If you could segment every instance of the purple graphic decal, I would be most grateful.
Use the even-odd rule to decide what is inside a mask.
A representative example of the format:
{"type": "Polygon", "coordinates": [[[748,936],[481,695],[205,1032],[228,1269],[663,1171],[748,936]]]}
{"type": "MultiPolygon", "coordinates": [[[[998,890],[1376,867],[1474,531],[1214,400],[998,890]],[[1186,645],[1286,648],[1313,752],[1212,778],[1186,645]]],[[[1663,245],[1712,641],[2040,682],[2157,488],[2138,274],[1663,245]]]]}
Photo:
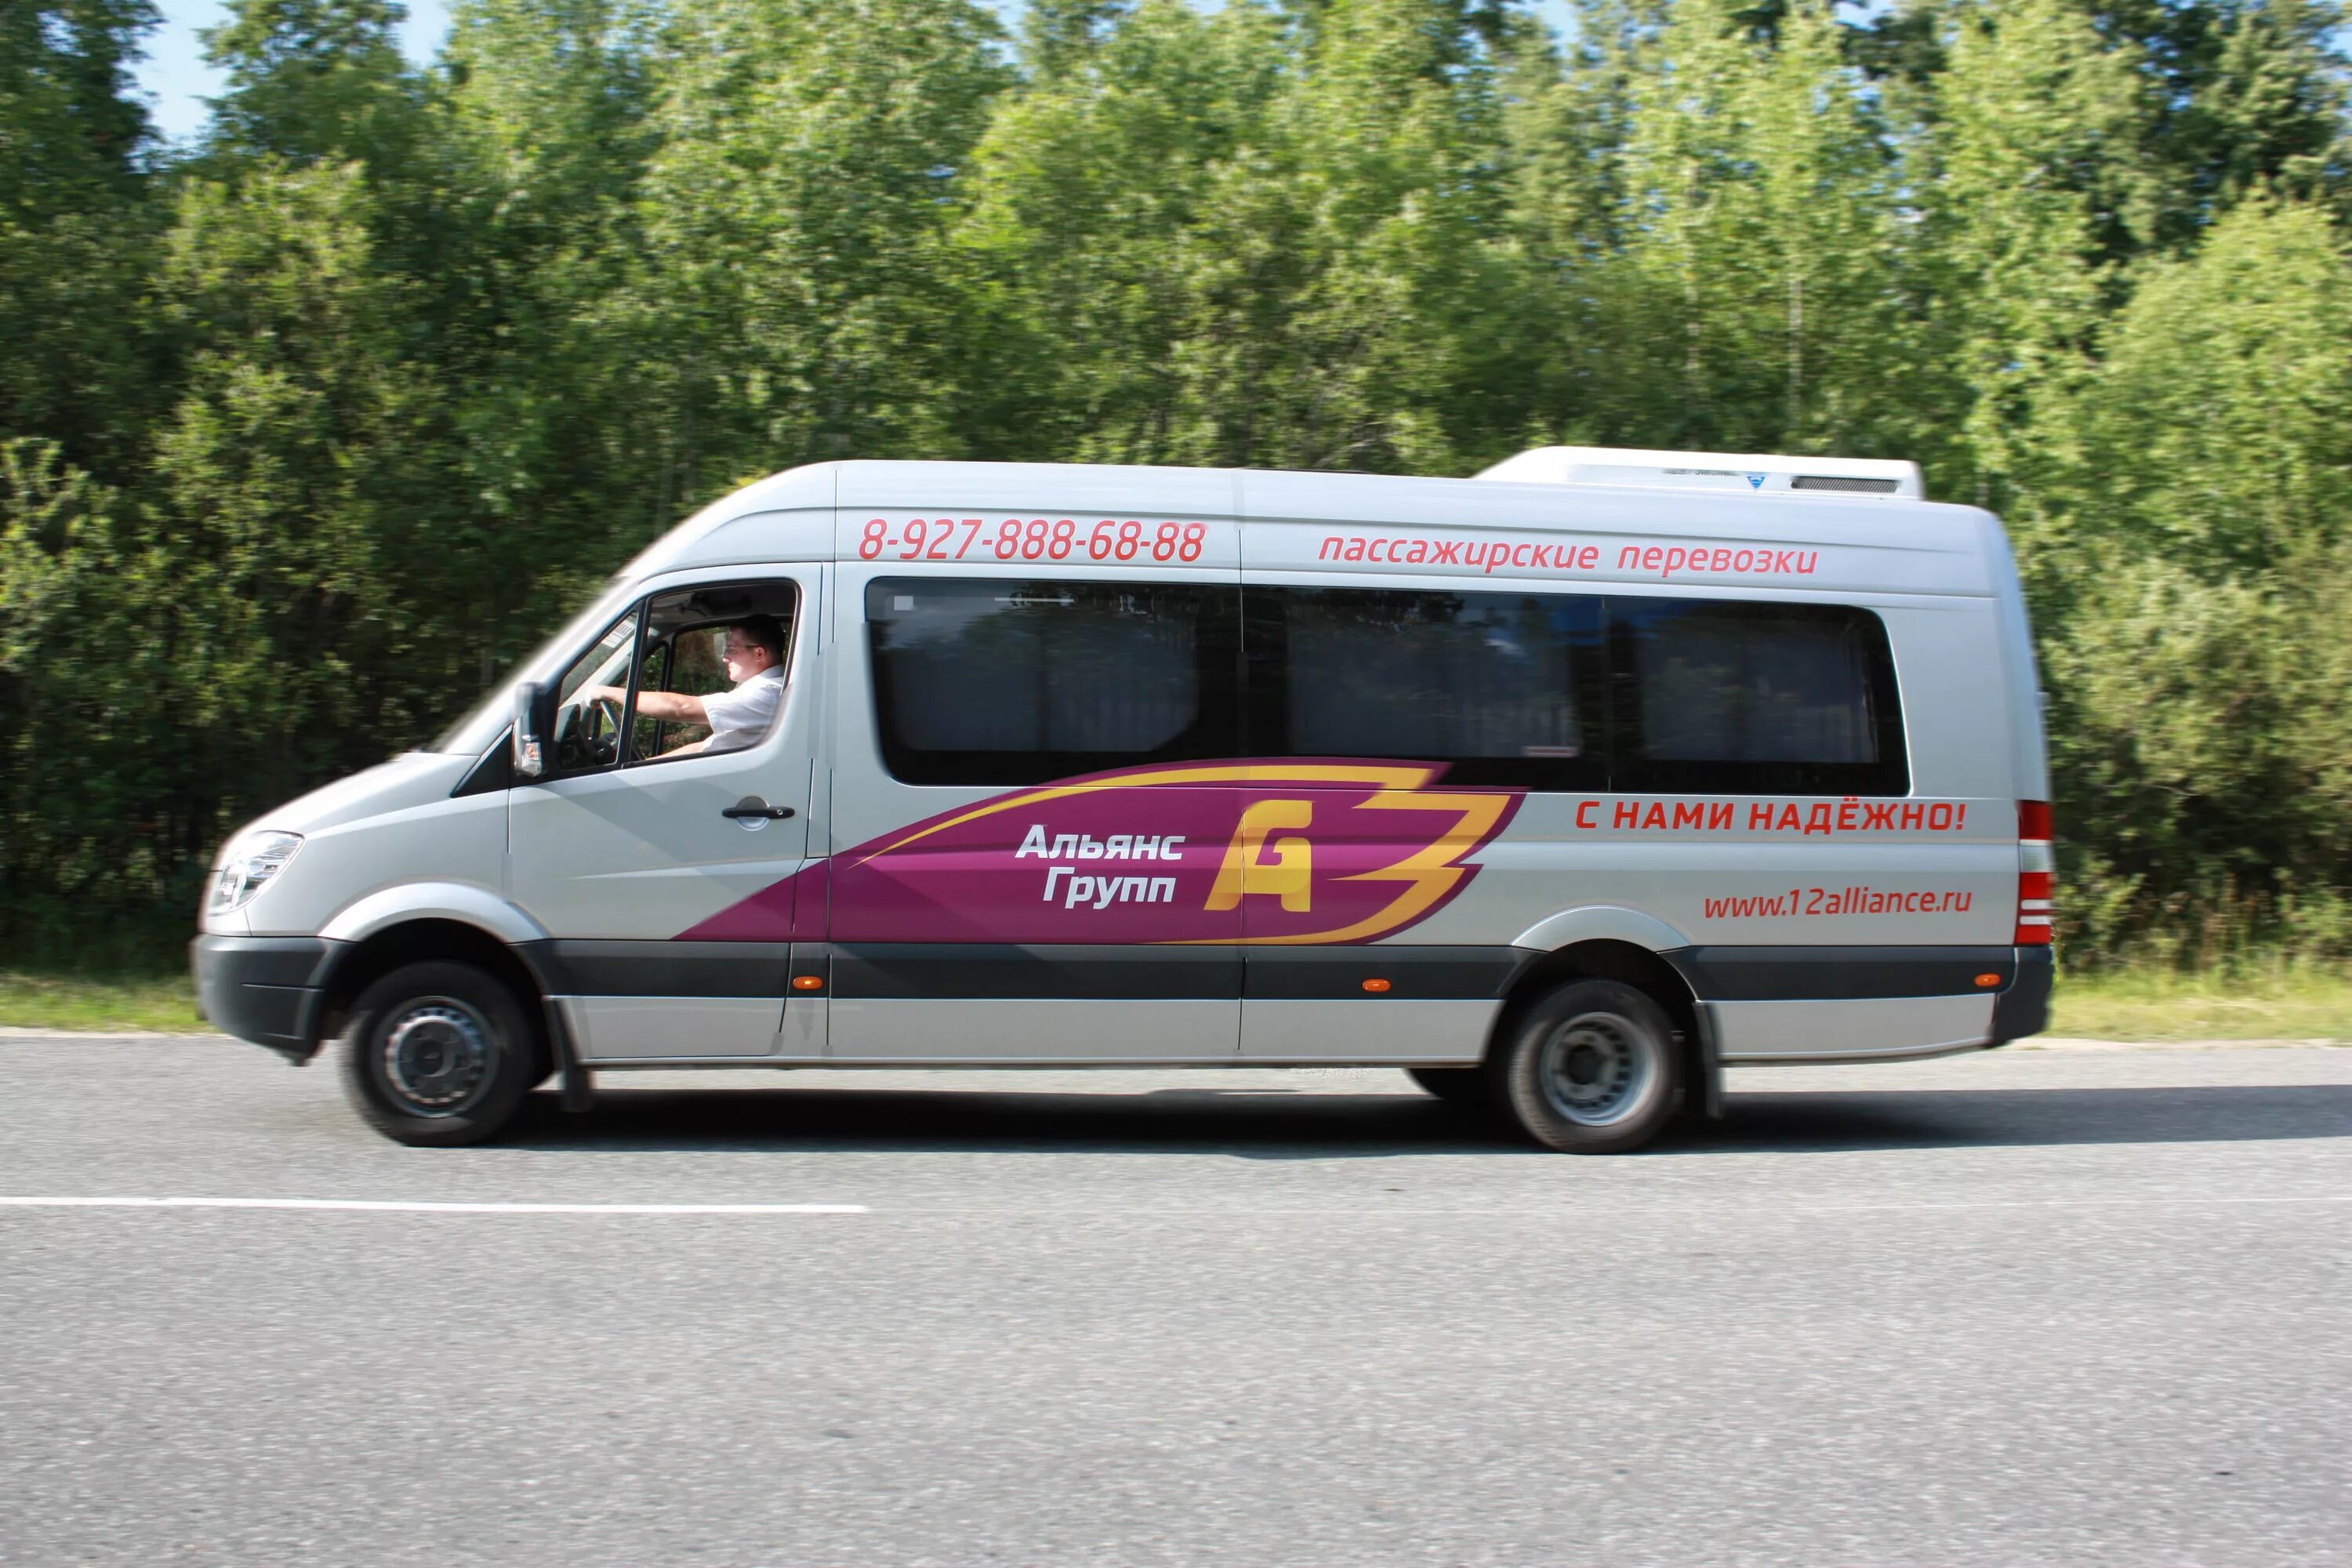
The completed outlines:
{"type": "Polygon", "coordinates": [[[680,933],[690,940],[951,942],[1305,944],[1368,942],[1412,926],[1450,902],[1477,874],[1465,859],[1503,831],[1523,798],[1519,790],[1433,789],[1441,766],[1338,758],[1180,764],[1087,775],[962,806],[834,856],[680,933]]]}
{"type": "Polygon", "coordinates": [[[831,861],[819,859],[787,879],[772,884],[678,934],[674,940],[717,942],[823,941],[831,861]]]}

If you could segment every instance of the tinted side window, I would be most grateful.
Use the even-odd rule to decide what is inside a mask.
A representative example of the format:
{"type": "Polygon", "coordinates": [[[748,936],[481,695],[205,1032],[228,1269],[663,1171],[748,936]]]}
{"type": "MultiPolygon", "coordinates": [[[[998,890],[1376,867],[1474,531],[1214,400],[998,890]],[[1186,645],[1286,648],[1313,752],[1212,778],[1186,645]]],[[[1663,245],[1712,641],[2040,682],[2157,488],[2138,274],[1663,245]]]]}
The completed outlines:
{"type": "Polygon", "coordinates": [[[1031,784],[1073,774],[1159,763],[1235,755],[1239,752],[1236,594],[1200,585],[905,578],[876,580],[867,588],[866,608],[881,753],[891,775],[909,784],[1003,786],[1031,784]]]}
{"type": "Polygon", "coordinates": [[[1656,793],[1903,795],[1908,790],[1907,768],[1886,634],[1877,616],[1853,606],[1614,597],[1611,600],[1618,742],[1613,786],[1620,791],[1656,793]]]}
{"type": "Polygon", "coordinates": [[[1255,754],[1398,758],[1447,763],[1448,783],[1552,789],[1600,788],[1605,782],[1601,600],[1565,595],[1253,586],[1244,600],[1252,699],[1251,746],[1255,754]]]}

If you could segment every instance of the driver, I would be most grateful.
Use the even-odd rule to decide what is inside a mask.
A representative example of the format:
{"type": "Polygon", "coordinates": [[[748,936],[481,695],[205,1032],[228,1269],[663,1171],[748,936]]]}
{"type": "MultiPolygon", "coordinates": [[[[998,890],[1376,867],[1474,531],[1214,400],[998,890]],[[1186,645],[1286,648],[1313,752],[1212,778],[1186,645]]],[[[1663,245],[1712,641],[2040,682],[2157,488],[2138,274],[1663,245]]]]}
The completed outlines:
{"type": "MultiPolygon", "coordinates": [[[[763,614],[751,616],[727,627],[723,655],[727,675],[735,684],[730,691],[698,696],[666,691],[639,691],[636,712],[642,718],[707,725],[712,732],[703,740],[666,752],[670,756],[730,751],[752,745],[765,731],[780,708],[787,684],[782,658],[786,638],[778,618],[763,614]]],[[[625,700],[625,689],[593,686],[582,694],[589,700],[625,700]]]]}

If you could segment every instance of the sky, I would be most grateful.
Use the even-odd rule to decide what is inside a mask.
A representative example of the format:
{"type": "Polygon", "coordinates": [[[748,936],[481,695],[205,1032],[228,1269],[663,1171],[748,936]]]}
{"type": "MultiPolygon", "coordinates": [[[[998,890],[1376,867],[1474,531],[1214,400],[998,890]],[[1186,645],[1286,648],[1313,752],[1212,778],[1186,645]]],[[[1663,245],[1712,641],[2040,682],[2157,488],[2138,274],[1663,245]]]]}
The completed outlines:
{"type": "MultiPolygon", "coordinates": [[[[222,92],[221,76],[204,63],[198,33],[225,20],[225,0],[159,0],[163,24],[147,38],[147,57],[136,73],[141,89],[150,96],[156,127],[169,139],[184,142],[202,128],[210,112],[204,100],[222,92]]],[[[408,16],[402,28],[402,46],[410,58],[423,64],[432,58],[449,26],[449,0],[406,0],[408,16]]],[[[1566,0],[1541,0],[1537,8],[1558,28],[1565,22],[1566,0]]],[[[989,0],[1013,25],[1022,7],[1022,0],[989,0]]]]}

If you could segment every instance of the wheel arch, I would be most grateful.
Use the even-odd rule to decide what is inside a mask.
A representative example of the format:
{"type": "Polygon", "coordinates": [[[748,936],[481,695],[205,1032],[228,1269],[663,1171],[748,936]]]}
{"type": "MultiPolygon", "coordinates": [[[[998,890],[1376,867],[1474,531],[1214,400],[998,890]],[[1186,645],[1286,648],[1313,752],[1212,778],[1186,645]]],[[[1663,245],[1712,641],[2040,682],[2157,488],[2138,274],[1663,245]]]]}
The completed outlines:
{"type": "Polygon", "coordinates": [[[512,992],[528,1019],[539,1020],[546,993],[541,979],[513,944],[478,924],[437,914],[422,914],[378,926],[362,938],[332,946],[305,1035],[314,1045],[341,1033],[352,1005],[371,984],[405,964],[435,959],[469,963],[495,976],[512,992]]]}
{"type": "Polygon", "coordinates": [[[549,933],[521,910],[494,890],[463,881],[406,883],[377,889],[344,907],[318,931],[319,936],[334,942],[362,943],[385,930],[422,920],[441,920],[478,928],[496,939],[512,945],[548,938],[549,933]]]}
{"type": "MultiPolygon", "coordinates": [[[[1709,1017],[1685,977],[1658,949],[1617,934],[1589,935],[1546,951],[1525,965],[1515,977],[1486,1040],[1486,1056],[1489,1060],[1535,1000],[1562,984],[1584,979],[1613,980],[1634,987],[1658,1003],[1674,1026],[1684,1062],[1690,1103],[1710,1117],[1720,1115],[1720,1071],[1709,1017]]],[[[1652,920],[1650,925],[1672,937],[1672,929],[1652,920]]]]}
{"type": "Polygon", "coordinates": [[[1690,946],[1690,938],[1666,922],[1645,912],[1618,906],[1591,905],[1555,913],[1537,922],[1514,940],[1514,946],[1553,952],[1590,942],[1616,942],[1655,953],[1690,946]]]}

